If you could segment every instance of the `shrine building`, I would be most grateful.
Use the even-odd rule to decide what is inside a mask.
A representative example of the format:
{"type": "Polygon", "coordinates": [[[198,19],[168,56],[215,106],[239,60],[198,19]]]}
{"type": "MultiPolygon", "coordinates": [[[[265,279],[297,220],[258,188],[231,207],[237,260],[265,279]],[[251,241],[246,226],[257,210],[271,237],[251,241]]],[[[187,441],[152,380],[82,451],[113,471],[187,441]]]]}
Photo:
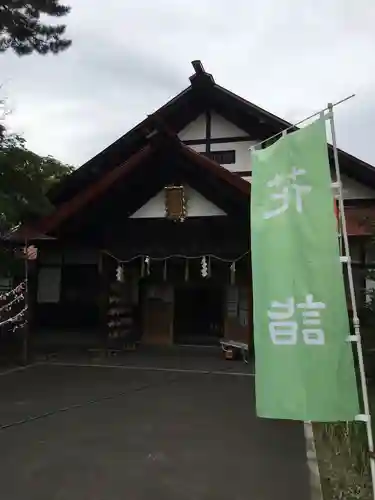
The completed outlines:
{"type": "MultiPolygon", "coordinates": [[[[252,298],[250,220],[251,173],[251,146],[264,147],[279,137],[284,129],[296,130],[291,124],[220,86],[199,61],[193,61],[193,73],[187,88],[63,180],[48,193],[54,209],[50,215],[23,224],[9,234],[7,239],[15,244],[34,245],[38,250],[38,259],[29,265],[30,336],[58,334],[67,344],[77,339],[90,345],[112,342],[119,345],[130,336],[145,345],[215,345],[224,337],[252,344],[252,298]]],[[[366,219],[375,215],[375,169],[370,165],[340,150],[339,160],[342,173],[348,231],[351,244],[354,275],[360,304],[365,300],[364,290],[371,285],[362,271],[375,261],[367,244],[371,231],[366,219]]],[[[334,157],[329,146],[330,162],[334,157]]]]}

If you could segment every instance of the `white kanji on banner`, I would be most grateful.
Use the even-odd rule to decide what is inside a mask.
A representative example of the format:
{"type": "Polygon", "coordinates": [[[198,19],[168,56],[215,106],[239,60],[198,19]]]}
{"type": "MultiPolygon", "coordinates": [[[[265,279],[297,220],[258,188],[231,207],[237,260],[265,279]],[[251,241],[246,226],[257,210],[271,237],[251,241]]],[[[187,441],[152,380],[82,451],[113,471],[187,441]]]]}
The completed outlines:
{"type": "Polygon", "coordinates": [[[304,338],[304,343],[312,345],[322,345],[325,343],[325,339],[324,332],[321,326],[320,310],[327,308],[323,302],[314,302],[312,294],[306,295],[306,302],[297,304],[297,308],[302,309],[303,324],[305,328],[302,329],[302,333],[304,338]]]}
{"type": "Polygon", "coordinates": [[[322,302],[314,302],[313,295],[307,294],[304,302],[296,304],[294,298],[290,297],[284,302],[272,301],[271,306],[267,313],[269,320],[269,332],[272,342],[277,345],[296,345],[298,340],[299,322],[296,313],[296,309],[302,310],[302,328],[301,330],[303,342],[308,345],[325,345],[325,337],[321,322],[320,311],[327,306],[322,302]]]}
{"type": "Polygon", "coordinates": [[[306,174],[305,170],[293,167],[292,172],[284,178],[282,175],[278,174],[270,181],[266,184],[269,188],[277,188],[279,192],[273,193],[270,196],[272,200],[280,200],[281,203],[279,207],[273,210],[265,212],[263,215],[263,219],[269,219],[277,216],[287,211],[294,198],[295,207],[298,213],[302,213],[303,209],[302,199],[302,195],[310,192],[312,188],[311,186],[298,184],[297,181],[298,176],[306,174]]]}
{"type": "Polygon", "coordinates": [[[270,320],[269,327],[269,332],[273,343],[280,345],[293,345],[297,343],[298,323],[293,318],[295,311],[294,302],[294,298],[288,298],[285,303],[274,301],[271,304],[271,308],[268,312],[268,316],[270,320]]]}

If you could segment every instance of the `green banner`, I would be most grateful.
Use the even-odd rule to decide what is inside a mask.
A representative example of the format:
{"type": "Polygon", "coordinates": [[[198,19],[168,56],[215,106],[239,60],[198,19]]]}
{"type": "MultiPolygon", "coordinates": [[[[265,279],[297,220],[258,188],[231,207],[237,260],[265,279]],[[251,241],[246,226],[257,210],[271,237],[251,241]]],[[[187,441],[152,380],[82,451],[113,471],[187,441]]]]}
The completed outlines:
{"type": "Polygon", "coordinates": [[[283,137],[267,149],[255,151],[252,155],[251,222],[251,242],[254,306],[254,333],[256,376],[256,402],[258,417],[319,421],[351,421],[359,412],[358,396],[351,343],[347,339],[350,332],[342,269],[340,261],[325,129],[325,119],[321,118],[311,125],[283,137]]]}

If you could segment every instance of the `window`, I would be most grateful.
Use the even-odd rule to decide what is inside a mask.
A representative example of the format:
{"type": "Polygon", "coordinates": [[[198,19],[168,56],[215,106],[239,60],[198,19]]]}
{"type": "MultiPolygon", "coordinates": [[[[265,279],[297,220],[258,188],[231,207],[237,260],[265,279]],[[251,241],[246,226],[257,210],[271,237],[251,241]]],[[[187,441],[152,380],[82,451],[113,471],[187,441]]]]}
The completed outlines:
{"type": "Polygon", "coordinates": [[[219,151],[203,152],[202,154],[212,160],[220,164],[220,165],[229,164],[234,164],[235,162],[235,150],[226,150],[224,151],[219,151]]]}
{"type": "Polygon", "coordinates": [[[61,283],[61,267],[43,267],[39,269],[38,279],[37,298],[38,303],[60,303],[61,283]]]}

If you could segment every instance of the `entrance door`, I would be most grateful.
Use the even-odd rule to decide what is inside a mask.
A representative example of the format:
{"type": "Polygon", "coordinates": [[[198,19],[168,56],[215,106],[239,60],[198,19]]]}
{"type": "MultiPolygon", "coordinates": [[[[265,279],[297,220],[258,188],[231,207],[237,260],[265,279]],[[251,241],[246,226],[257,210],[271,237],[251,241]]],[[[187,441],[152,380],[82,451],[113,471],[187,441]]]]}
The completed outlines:
{"type": "Polygon", "coordinates": [[[176,288],[175,295],[174,320],[174,342],[179,344],[206,345],[217,344],[219,339],[223,334],[223,309],[224,305],[223,296],[223,289],[211,286],[191,286],[176,288]]]}

